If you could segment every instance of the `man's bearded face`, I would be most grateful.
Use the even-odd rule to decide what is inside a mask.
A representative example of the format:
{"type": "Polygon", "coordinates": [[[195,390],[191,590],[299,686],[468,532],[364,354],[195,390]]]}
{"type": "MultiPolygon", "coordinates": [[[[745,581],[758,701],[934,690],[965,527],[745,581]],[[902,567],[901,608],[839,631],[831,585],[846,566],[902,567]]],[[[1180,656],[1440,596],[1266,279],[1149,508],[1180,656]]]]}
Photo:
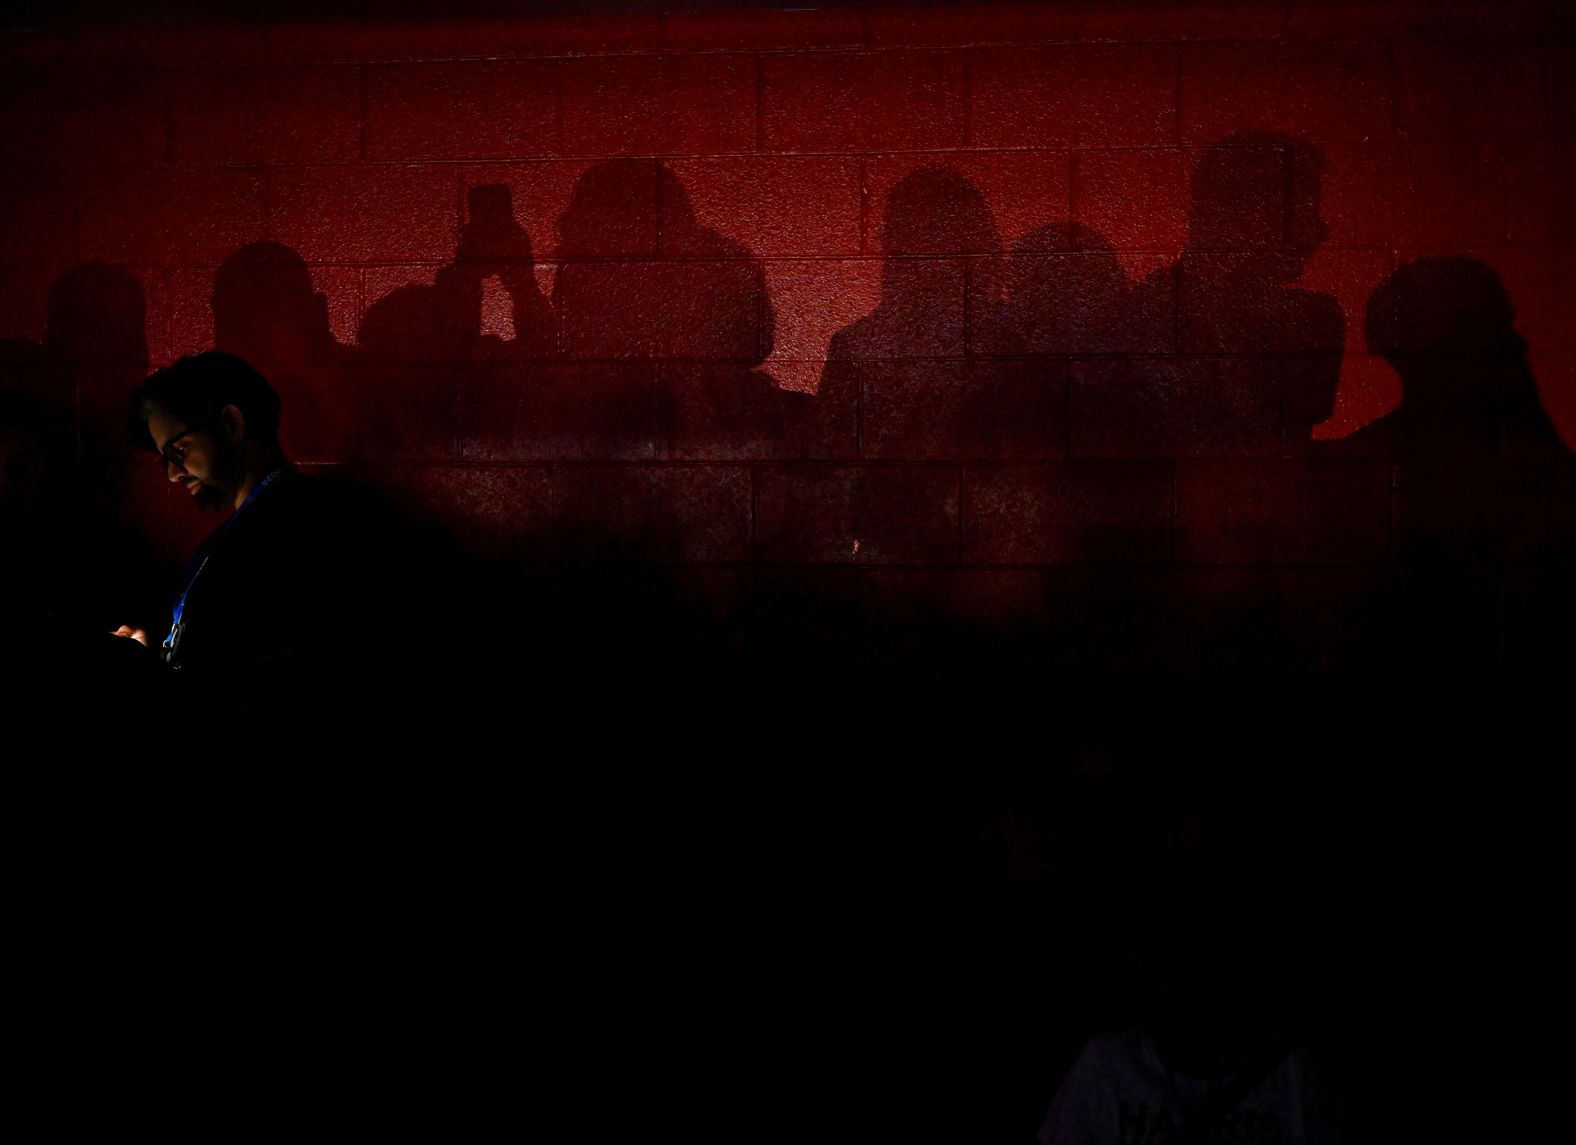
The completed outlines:
{"type": "Polygon", "coordinates": [[[192,497],[200,509],[220,511],[231,507],[245,475],[238,445],[229,441],[216,429],[190,425],[162,411],[149,415],[148,426],[168,479],[182,486],[192,497]]]}

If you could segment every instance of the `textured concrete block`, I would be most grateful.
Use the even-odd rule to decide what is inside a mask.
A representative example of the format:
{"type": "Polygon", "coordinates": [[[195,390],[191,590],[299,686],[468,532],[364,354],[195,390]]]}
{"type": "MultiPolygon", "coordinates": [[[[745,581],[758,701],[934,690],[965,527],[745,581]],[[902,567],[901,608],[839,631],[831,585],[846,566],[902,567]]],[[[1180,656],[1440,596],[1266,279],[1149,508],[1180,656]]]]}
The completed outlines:
{"type": "Polygon", "coordinates": [[[708,364],[665,363],[658,366],[657,385],[669,430],[668,449],[675,459],[704,461],[790,459],[829,459],[852,455],[856,413],[850,404],[796,390],[783,389],[762,372],[708,364]]]}
{"type": "Polygon", "coordinates": [[[577,14],[562,11],[551,18],[482,19],[454,17],[447,19],[356,21],[280,21],[268,27],[268,50],[283,59],[344,59],[378,61],[464,57],[508,58],[598,54],[624,54],[648,51],[660,43],[660,14],[630,12],[577,14]]]}
{"type": "Polygon", "coordinates": [[[1485,141],[1536,138],[1549,129],[1548,110],[1555,56],[1544,47],[1519,37],[1459,36],[1444,37],[1404,37],[1394,46],[1396,77],[1396,117],[1398,134],[1405,139],[1424,141],[1477,140],[1485,141]]]}
{"type": "Polygon", "coordinates": [[[860,367],[860,448],[862,457],[899,460],[929,460],[953,458],[1040,459],[1061,456],[1065,450],[1065,373],[1060,363],[911,361],[866,363],[860,367]]]}
{"type": "MultiPolygon", "coordinates": [[[[1508,150],[1509,215],[1509,240],[1514,244],[1566,246],[1576,245],[1576,212],[1570,207],[1570,188],[1576,185],[1576,153],[1555,134],[1551,133],[1536,140],[1513,143],[1508,150]]],[[[1576,123],[1576,114],[1566,118],[1566,123],[1576,123]]]]}
{"type": "Polygon", "coordinates": [[[1073,172],[1072,219],[1096,233],[1115,249],[1179,253],[1186,244],[1191,201],[1189,182],[1199,153],[1190,149],[1083,150],[1075,155],[1073,172]]]}
{"type": "Polygon", "coordinates": [[[562,141],[566,155],[709,154],[754,150],[756,138],[756,62],[746,55],[674,55],[668,56],[570,60],[562,62],[562,141]]]}
{"type": "Polygon", "coordinates": [[[1383,559],[1388,545],[1391,504],[1390,467],[1382,463],[1277,461],[1229,463],[1191,462],[1179,466],[1177,477],[1177,559],[1198,563],[1335,564],[1367,564],[1383,559]]]}
{"type": "Polygon", "coordinates": [[[1182,142],[1210,144],[1238,131],[1279,131],[1315,142],[1385,140],[1392,134],[1390,57],[1387,45],[1378,41],[1302,41],[1276,44],[1201,44],[1182,47],[1179,128],[1182,142]]]}
{"type": "Polygon", "coordinates": [[[940,52],[826,53],[769,55],[763,59],[762,128],[764,147],[774,151],[857,151],[961,146],[965,140],[964,67],[962,55],[940,52]]]}
{"type": "Polygon", "coordinates": [[[577,461],[610,460],[648,461],[668,456],[669,415],[656,386],[655,367],[648,361],[584,363],[546,362],[474,368],[465,371],[460,393],[460,450],[466,461],[485,463],[552,460],[577,461]]]}
{"type": "Polygon", "coordinates": [[[366,70],[366,126],[367,158],[375,160],[404,160],[531,157],[556,154],[558,121],[557,64],[551,60],[414,63],[371,67],[366,70]]]}
{"type": "Polygon", "coordinates": [[[215,346],[213,306],[214,272],[212,268],[182,269],[169,271],[166,291],[167,323],[157,349],[150,338],[150,361],[156,365],[166,365],[184,354],[200,352],[215,346]]]}
{"type": "Polygon", "coordinates": [[[776,319],[774,353],[766,368],[775,372],[781,363],[810,363],[808,384],[800,388],[815,390],[831,343],[838,332],[875,309],[880,301],[881,261],[874,259],[854,260],[768,260],[764,265],[766,285],[776,319]]]}
{"type": "Polygon", "coordinates": [[[697,562],[722,562],[743,560],[749,547],[751,491],[749,471],[736,466],[620,465],[567,465],[554,469],[551,481],[557,550],[566,557],[697,562]]]}
{"type": "Polygon", "coordinates": [[[864,42],[864,15],[854,10],[791,10],[777,11],[670,12],[664,16],[662,31],[662,44],[675,50],[704,52],[796,48],[858,48],[864,42]]]}
{"type": "Polygon", "coordinates": [[[564,353],[575,357],[593,359],[643,357],[694,360],[732,360],[750,367],[764,358],[760,333],[765,293],[757,266],[749,262],[676,261],[569,263],[558,271],[556,296],[564,353]]]}
{"type": "Polygon", "coordinates": [[[979,50],[972,55],[972,137],[975,145],[985,147],[1145,146],[1173,143],[1175,135],[1175,49],[1167,45],[1127,44],[979,50]]]}
{"type": "Polygon", "coordinates": [[[380,474],[379,483],[424,518],[441,523],[467,552],[489,559],[518,559],[544,556],[550,535],[552,506],[550,470],[542,467],[498,466],[409,465],[393,467],[380,474]]]}
{"type": "MultiPolygon", "coordinates": [[[[1003,352],[1048,355],[1127,353],[1170,348],[1169,339],[1161,340],[1162,326],[1168,335],[1174,318],[1169,276],[1141,293],[1135,292],[1116,254],[1108,250],[1052,254],[1016,253],[1008,266],[1005,323],[1008,333],[1002,347],[1003,352]]],[[[1060,243],[1068,228],[1053,228],[1060,243]]],[[[975,330],[971,330],[971,347],[980,345],[975,330]]]]}
{"type": "Polygon", "coordinates": [[[1154,563],[1169,558],[1172,487],[1170,468],[1161,464],[1068,462],[1030,466],[968,466],[964,479],[964,557],[969,564],[1154,563]]]}
{"type": "Polygon", "coordinates": [[[1361,352],[1358,345],[1343,358],[1335,411],[1331,417],[1314,435],[1316,439],[1333,443],[1389,412],[1399,404],[1401,394],[1399,378],[1387,361],[1361,352]]]}
{"type": "Polygon", "coordinates": [[[669,168],[683,187],[699,224],[725,232],[756,256],[826,256],[857,255],[860,251],[861,204],[860,165],[857,159],[776,157],[675,160],[669,168]]]}
{"type": "Polygon", "coordinates": [[[1569,249],[1550,247],[1494,252],[1485,259],[1499,275],[1514,308],[1516,329],[1527,341],[1534,352],[1541,354],[1565,354],[1576,352],[1576,323],[1571,322],[1572,304],[1576,299],[1576,262],[1569,249]]]}
{"type": "Polygon", "coordinates": [[[606,166],[582,159],[559,161],[464,165],[459,171],[465,189],[499,184],[508,188],[510,212],[529,237],[537,261],[558,257],[645,257],[658,255],[659,171],[655,164],[632,161],[625,165],[606,166]]]}
{"type": "Polygon", "coordinates": [[[1324,149],[1329,164],[1324,175],[1324,217],[1329,221],[1331,245],[1338,247],[1392,247],[1400,245],[1451,246],[1458,250],[1503,243],[1507,230],[1504,149],[1497,143],[1463,143],[1459,144],[1333,145],[1324,149]]]}
{"type": "Polygon", "coordinates": [[[167,159],[166,72],[121,58],[73,60],[64,52],[59,56],[8,60],[0,87],[0,153],[11,170],[45,162],[148,165],[167,159]]]}
{"type": "Polygon", "coordinates": [[[1105,359],[1076,362],[1071,368],[1068,418],[1072,456],[1103,458],[1144,457],[1277,457],[1281,452],[1282,365],[1277,358],[1263,361],[1229,358],[1105,359]]]}
{"type": "Polygon", "coordinates": [[[755,554],[765,561],[844,563],[956,563],[958,552],[958,474],[953,466],[855,467],[808,465],[761,467],[757,472],[755,554]]]}
{"type": "Polygon", "coordinates": [[[238,247],[265,237],[263,179],[249,170],[156,168],[108,169],[83,175],[77,232],[81,258],[160,265],[191,263],[215,265],[238,247]]]}
{"type": "Polygon", "coordinates": [[[40,340],[46,328],[49,292],[62,273],[68,268],[67,261],[63,260],[55,264],[19,264],[6,266],[0,273],[0,337],[40,340]]]}
{"type": "Polygon", "coordinates": [[[76,241],[74,208],[77,196],[77,175],[69,169],[51,166],[33,166],[27,179],[13,180],[0,192],[0,265],[21,265],[66,264],[74,258],[76,241]]]}
{"type": "Polygon", "coordinates": [[[269,237],[292,247],[308,261],[446,261],[455,255],[460,193],[456,171],[450,166],[393,165],[389,166],[281,168],[269,173],[269,237]]]}
{"type": "Polygon", "coordinates": [[[361,70],[351,65],[323,64],[293,67],[240,67],[180,73],[172,81],[170,101],[171,155],[178,162],[234,164],[241,163],[320,163],[353,161],[361,155],[361,70]]]}
{"type": "Polygon", "coordinates": [[[876,44],[986,44],[1153,41],[1170,40],[1256,38],[1283,34],[1286,14],[1281,6],[1250,3],[1197,3],[1192,0],[1073,0],[1049,5],[1020,3],[984,5],[961,10],[945,6],[877,8],[869,13],[871,41],[876,44]]]}
{"type": "Polygon", "coordinates": [[[462,378],[466,372],[461,366],[403,364],[363,364],[344,371],[342,383],[352,395],[358,415],[349,448],[354,454],[371,462],[452,462],[457,460],[457,402],[462,378]]]}

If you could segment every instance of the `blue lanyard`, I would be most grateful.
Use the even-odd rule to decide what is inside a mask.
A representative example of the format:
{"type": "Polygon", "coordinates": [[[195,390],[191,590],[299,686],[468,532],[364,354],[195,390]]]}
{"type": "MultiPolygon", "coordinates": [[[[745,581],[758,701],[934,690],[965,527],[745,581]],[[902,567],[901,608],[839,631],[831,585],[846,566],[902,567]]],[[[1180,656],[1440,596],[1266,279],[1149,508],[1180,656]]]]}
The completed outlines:
{"type": "Polygon", "coordinates": [[[186,602],[191,590],[210,560],[221,538],[257,497],[287,471],[282,467],[270,472],[255,485],[243,502],[204,542],[189,564],[182,588],[173,606],[171,629],[161,644],[161,659],[166,663],[172,662],[177,652],[184,630],[182,619],[186,602]]]}

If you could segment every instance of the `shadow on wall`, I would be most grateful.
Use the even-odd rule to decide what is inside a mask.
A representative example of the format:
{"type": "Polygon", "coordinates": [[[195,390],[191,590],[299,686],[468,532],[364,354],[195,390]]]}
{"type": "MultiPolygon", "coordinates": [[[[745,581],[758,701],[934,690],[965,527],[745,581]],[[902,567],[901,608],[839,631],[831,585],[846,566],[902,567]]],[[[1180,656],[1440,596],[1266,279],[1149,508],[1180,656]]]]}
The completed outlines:
{"type": "MultiPolygon", "coordinates": [[[[1381,283],[1370,306],[1368,342],[1402,374],[1406,397],[1396,412],[1341,443],[1310,440],[1333,406],[1345,336],[1336,300],[1295,286],[1327,232],[1319,207],[1323,159],[1313,146],[1281,134],[1237,133],[1206,149],[1194,175],[1187,248],[1173,265],[1130,284],[1104,236],[1071,221],[1047,220],[1006,253],[989,203],[970,180],[945,167],[923,167],[897,182],[881,207],[881,297],[875,310],[835,334],[816,395],[782,391],[759,369],[773,348],[775,319],[759,261],[740,243],[698,222],[683,183],[659,160],[604,160],[583,173],[559,222],[551,298],[538,286],[535,245],[516,220],[506,186],[473,186],[455,257],[430,283],[401,287],[368,307],[355,347],[337,343],[307,264],[286,245],[257,242],[233,252],[215,274],[215,344],[258,364],[283,396],[285,445],[298,461],[346,463],[445,522],[489,561],[792,566],[809,575],[819,566],[926,567],[932,588],[962,568],[1049,569],[1006,610],[989,615],[949,586],[926,590],[892,616],[925,615],[1050,642],[1068,662],[1341,659],[1391,629],[1424,569],[1477,569],[1469,660],[1522,655],[1535,628],[1510,636],[1490,607],[1508,576],[1562,547],[1565,452],[1543,415],[1502,287],[1489,268],[1463,259],[1414,263],[1381,283]],[[1360,587],[1307,607],[1276,569],[1339,564],[1360,587]],[[482,333],[483,283],[496,278],[513,305],[513,340],[482,333]],[[1401,473],[1393,535],[1385,465],[1401,473]],[[1448,333],[1454,357],[1417,347],[1448,333]],[[1252,570],[1234,578],[1195,572],[1221,564],[1252,570]],[[1462,345],[1483,330],[1486,350],[1462,345]]],[[[124,394],[147,368],[141,284],[127,270],[88,263],[56,283],[34,386],[50,409],[77,417],[79,487],[128,533],[163,536],[162,507],[121,475],[128,458],[118,431],[124,394]]],[[[1549,574],[1515,573],[1516,615],[1551,615],[1549,574]]],[[[882,594],[866,595],[862,624],[882,627],[882,594]]],[[[727,603],[735,588],[712,600],[719,618],[752,615],[727,603]]],[[[1394,657],[1419,641],[1392,633],[1394,657]]]]}

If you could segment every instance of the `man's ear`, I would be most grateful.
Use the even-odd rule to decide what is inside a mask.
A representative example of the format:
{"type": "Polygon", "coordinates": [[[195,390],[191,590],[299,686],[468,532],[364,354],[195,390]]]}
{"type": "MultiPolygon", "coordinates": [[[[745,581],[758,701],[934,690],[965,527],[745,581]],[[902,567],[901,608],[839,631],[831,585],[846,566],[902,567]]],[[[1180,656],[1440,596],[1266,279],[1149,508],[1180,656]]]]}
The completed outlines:
{"type": "Polygon", "coordinates": [[[220,411],[219,426],[220,432],[227,441],[234,443],[238,443],[246,439],[246,424],[244,411],[234,404],[228,404],[220,411]]]}

